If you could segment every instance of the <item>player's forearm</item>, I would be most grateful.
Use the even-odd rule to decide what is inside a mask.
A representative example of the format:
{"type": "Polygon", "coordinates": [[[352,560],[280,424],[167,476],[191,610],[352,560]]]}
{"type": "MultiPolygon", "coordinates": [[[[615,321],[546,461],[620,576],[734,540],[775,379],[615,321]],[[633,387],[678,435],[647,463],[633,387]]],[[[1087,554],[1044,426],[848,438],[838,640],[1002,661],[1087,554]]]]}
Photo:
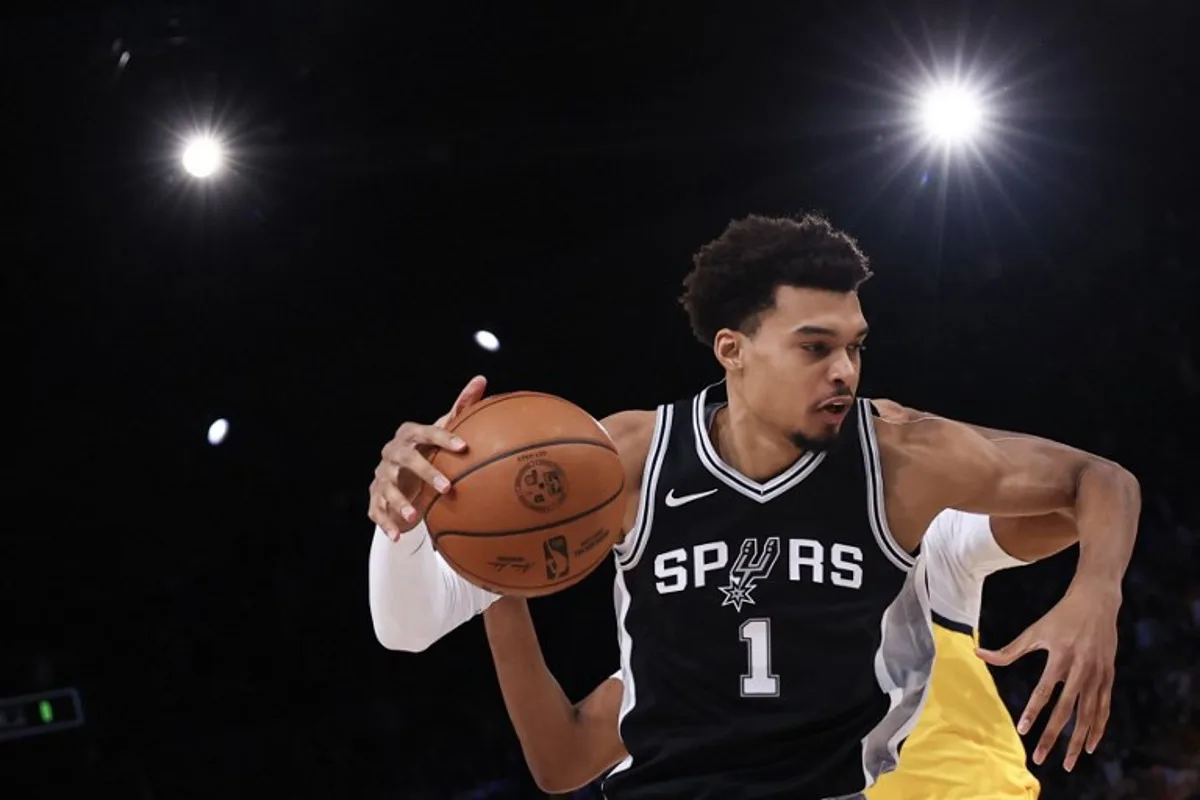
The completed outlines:
{"type": "Polygon", "coordinates": [[[1136,478],[1118,464],[1069,446],[1036,437],[1015,435],[1010,438],[999,437],[992,440],[1023,466],[1015,471],[1014,484],[1028,483],[1032,491],[1017,490],[1014,497],[1022,498],[1017,506],[1029,500],[1033,506],[1042,505],[1036,498],[1062,496],[1064,501],[1057,510],[1073,518],[1078,534],[1080,554],[1073,586],[1102,590],[1119,601],[1121,583],[1132,553],[1140,514],[1140,490],[1136,478]]]}
{"type": "Polygon", "coordinates": [[[1025,563],[1030,563],[1051,557],[1078,543],[1078,531],[1074,518],[1064,511],[1039,516],[1017,517],[991,516],[990,524],[994,540],[1007,555],[1025,563]]]}
{"type": "Polygon", "coordinates": [[[504,598],[488,609],[484,616],[486,630],[504,700],[531,773],[542,791],[557,793],[571,791],[590,782],[614,763],[608,756],[617,737],[615,712],[608,721],[609,731],[602,731],[605,721],[581,712],[568,698],[546,665],[526,602],[515,598],[504,598]]]}
{"type": "Polygon", "coordinates": [[[421,651],[485,609],[498,596],[472,585],[452,570],[434,550],[422,525],[393,542],[377,528],[372,542],[369,564],[369,597],[372,620],[378,640],[388,649],[415,652],[421,651]]]}
{"type": "Polygon", "coordinates": [[[1079,536],[1080,553],[1073,585],[1085,585],[1113,592],[1119,600],[1121,583],[1130,559],[1136,539],[1141,506],[1140,488],[1136,477],[1118,465],[1099,459],[1092,459],[1078,474],[1075,513],[1079,536]]]}

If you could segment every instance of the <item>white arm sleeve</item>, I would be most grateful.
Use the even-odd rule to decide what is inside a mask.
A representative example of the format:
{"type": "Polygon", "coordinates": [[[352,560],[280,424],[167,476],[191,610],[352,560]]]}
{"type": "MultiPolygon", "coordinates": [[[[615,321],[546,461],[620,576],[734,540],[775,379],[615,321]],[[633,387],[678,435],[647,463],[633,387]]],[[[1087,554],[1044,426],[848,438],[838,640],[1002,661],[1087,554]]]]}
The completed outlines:
{"type": "Polygon", "coordinates": [[[381,644],[388,649],[415,652],[422,651],[457,627],[485,610],[499,596],[474,585],[455,572],[435,550],[423,523],[393,542],[376,526],[369,559],[369,597],[371,614],[376,635],[381,644]]]}
{"type": "Polygon", "coordinates": [[[922,552],[926,559],[930,588],[931,607],[934,612],[953,621],[973,627],[978,627],[984,579],[995,571],[1025,564],[1006,553],[994,539],[988,516],[947,509],[936,517],[925,534],[922,544],[922,552]]]}

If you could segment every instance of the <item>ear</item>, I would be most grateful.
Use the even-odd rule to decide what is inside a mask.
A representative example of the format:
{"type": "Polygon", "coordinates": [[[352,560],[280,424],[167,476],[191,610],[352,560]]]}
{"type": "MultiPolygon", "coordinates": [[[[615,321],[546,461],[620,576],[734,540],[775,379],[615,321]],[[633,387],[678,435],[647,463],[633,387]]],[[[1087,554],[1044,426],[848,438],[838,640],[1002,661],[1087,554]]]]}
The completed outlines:
{"type": "Polygon", "coordinates": [[[745,335],[737,331],[725,328],[718,331],[714,339],[713,351],[718,361],[726,371],[736,372],[742,370],[746,339],[745,335]]]}

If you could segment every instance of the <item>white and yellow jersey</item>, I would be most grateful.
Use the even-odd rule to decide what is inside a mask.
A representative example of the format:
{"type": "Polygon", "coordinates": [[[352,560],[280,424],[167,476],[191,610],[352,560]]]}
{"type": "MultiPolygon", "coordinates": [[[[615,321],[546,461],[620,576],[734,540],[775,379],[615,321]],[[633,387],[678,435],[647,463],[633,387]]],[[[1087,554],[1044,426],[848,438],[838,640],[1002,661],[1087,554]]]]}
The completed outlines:
{"type": "Polygon", "coordinates": [[[936,649],[935,663],[927,702],[916,727],[903,745],[897,770],[883,776],[866,794],[868,800],[1007,800],[1038,798],[1039,783],[1026,767],[1026,752],[1010,714],[1001,699],[987,666],[975,653],[984,579],[993,572],[1025,563],[1006,555],[994,539],[987,516],[948,510],[935,519],[923,541],[922,553],[927,565],[936,649]]]}

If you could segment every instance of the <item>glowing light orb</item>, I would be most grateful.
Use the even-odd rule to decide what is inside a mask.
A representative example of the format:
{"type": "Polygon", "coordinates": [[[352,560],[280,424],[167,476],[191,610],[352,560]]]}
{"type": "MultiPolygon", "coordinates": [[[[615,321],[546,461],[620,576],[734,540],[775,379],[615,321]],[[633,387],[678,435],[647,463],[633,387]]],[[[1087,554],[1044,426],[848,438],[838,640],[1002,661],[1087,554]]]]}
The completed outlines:
{"type": "Polygon", "coordinates": [[[194,177],[201,178],[209,177],[219,169],[223,162],[223,153],[220,144],[210,137],[200,137],[191,141],[186,145],[182,157],[182,163],[185,170],[194,177]]]}
{"type": "Polygon", "coordinates": [[[486,350],[492,352],[499,351],[500,343],[495,334],[485,330],[480,330],[475,333],[474,338],[477,345],[486,350]]]}
{"type": "Polygon", "coordinates": [[[220,445],[225,439],[228,433],[229,428],[229,424],[227,420],[223,418],[215,421],[208,427],[207,438],[209,443],[214,446],[220,445]]]}
{"type": "Polygon", "coordinates": [[[920,111],[920,122],[927,135],[936,141],[949,145],[970,141],[980,132],[985,116],[982,102],[976,93],[964,87],[951,85],[938,87],[929,91],[922,101],[920,111]]]}

